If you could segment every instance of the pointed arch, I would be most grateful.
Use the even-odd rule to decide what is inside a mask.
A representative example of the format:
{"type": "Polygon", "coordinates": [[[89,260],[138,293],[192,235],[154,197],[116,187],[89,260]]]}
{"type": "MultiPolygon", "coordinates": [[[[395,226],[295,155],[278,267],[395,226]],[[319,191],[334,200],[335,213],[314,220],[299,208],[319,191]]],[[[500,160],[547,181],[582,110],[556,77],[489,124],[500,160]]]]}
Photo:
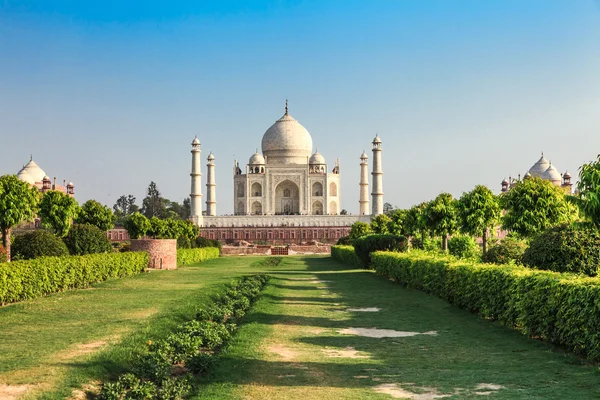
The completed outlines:
{"type": "Polygon", "coordinates": [[[332,196],[336,197],[337,195],[337,186],[335,182],[331,182],[329,186],[329,195],[332,196]]]}

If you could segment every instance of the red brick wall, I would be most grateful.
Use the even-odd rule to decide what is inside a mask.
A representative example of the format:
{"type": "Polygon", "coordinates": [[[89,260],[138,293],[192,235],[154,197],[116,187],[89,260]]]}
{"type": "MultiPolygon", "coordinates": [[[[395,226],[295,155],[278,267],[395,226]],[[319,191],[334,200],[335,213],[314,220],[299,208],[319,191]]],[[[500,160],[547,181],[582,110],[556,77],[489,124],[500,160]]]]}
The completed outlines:
{"type": "Polygon", "coordinates": [[[230,243],[242,241],[253,242],[266,242],[270,244],[299,244],[314,241],[331,243],[335,244],[339,238],[349,234],[351,227],[347,226],[333,227],[300,227],[287,226],[283,227],[205,227],[201,228],[200,235],[208,239],[217,239],[224,243],[230,243]]]}
{"type": "Polygon", "coordinates": [[[139,239],[137,240],[131,240],[131,251],[141,251],[149,253],[149,268],[164,269],[177,269],[177,241],[174,239],[139,239]]]}
{"type": "MultiPolygon", "coordinates": [[[[241,246],[222,246],[222,256],[233,255],[270,255],[273,253],[270,246],[255,246],[251,247],[241,246]]],[[[291,245],[287,247],[290,255],[297,254],[329,254],[330,252],[331,246],[327,245],[315,245],[307,246],[291,245]]]]}

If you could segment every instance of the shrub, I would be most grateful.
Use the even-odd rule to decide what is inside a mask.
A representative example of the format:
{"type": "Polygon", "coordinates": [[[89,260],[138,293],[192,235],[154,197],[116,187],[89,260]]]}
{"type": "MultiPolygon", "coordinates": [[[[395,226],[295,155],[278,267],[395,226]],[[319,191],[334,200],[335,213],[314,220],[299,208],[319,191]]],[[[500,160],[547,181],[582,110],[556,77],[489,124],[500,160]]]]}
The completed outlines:
{"type": "Polygon", "coordinates": [[[525,265],[532,268],[549,270],[559,272],[583,273],[589,276],[597,276],[600,260],[600,234],[596,229],[564,224],[547,230],[532,240],[528,249],[524,252],[522,260],[525,265]]]}
{"type": "Polygon", "coordinates": [[[350,236],[346,236],[339,238],[336,244],[336,245],[341,246],[351,246],[353,242],[350,236]]]}
{"type": "Polygon", "coordinates": [[[25,234],[16,236],[12,245],[11,246],[11,258],[14,260],[25,260],[34,259],[40,257],[56,256],[57,257],[69,255],[69,251],[64,242],[55,235],[47,231],[39,229],[25,234]]]}
{"type": "Polygon", "coordinates": [[[181,237],[177,238],[177,248],[180,249],[189,249],[193,247],[189,238],[185,236],[179,236],[181,237]]]}
{"type": "Polygon", "coordinates": [[[185,249],[177,249],[177,265],[179,266],[192,264],[200,262],[208,259],[219,258],[219,250],[216,248],[212,248],[207,248],[185,249]]]}
{"type": "Polygon", "coordinates": [[[339,245],[331,247],[331,256],[335,259],[345,264],[355,267],[360,268],[362,267],[362,263],[360,259],[356,253],[353,246],[344,246],[339,245]]]}
{"type": "Polygon", "coordinates": [[[482,261],[490,263],[500,264],[521,263],[523,255],[527,247],[525,242],[516,238],[508,236],[503,239],[502,241],[497,244],[491,245],[486,254],[482,255],[482,261]]]}
{"type": "Polygon", "coordinates": [[[454,256],[458,258],[463,258],[468,259],[477,258],[480,254],[480,250],[479,246],[476,242],[473,237],[469,236],[454,236],[449,239],[448,245],[449,253],[454,256]]]}
{"type": "Polygon", "coordinates": [[[75,224],[69,231],[66,237],[63,239],[69,251],[73,255],[80,255],[111,252],[112,247],[104,232],[95,226],[87,224],[75,224]]]}
{"type": "Polygon", "coordinates": [[[43,257],[33,260],[14,261],[10,263],[0,264],[0,304],[8,303],[37,298],[52,293],[74,288],[84,288],[93,283],[100,282],[110,278],[116,278],[132,276],[144,270],[148,263],[148,255],[144,253],[131,253],[96,254],[81,256],[49,257],[43,257]]]}
{"type": "Polygon", "coordinates": [[[358,238],[354,240],[354,248],[357,255],[360,259],[363,267],[368,267],[370,262],[370,253],[377,251],[407,251],[407,241],[405,237],[401,236],[386,234],[371,234],[358,238]]]}
{"type": "Polygon", "coordinates": [[[510,327],[516,328],[528,336],[538,337],[569,349],[592,360],[600,360],[600,335],[589,333],[597,331],[600,321],[600,279],[546,271],[539,271],[516,265],[496,265],[459,261],[443,256],[417,251],[407,253],[376,252],[372,254],[372,262],[377,273],[395,281],[440,297],[456,305],[489,319],[498,320],[510,327]]]}
{"type": "Polygon", "coordinates": [[[214,364],[214,358],[211,353],[201,352],[186,360],[185,366],[194,374],[203,374],[210,370],[214,364]]]}
{"type": "Polygon", "coordinates": [[[220,241],[216,240],[209,239],[198,236],[195,240],[195,247],[198,248],[213,247],[218,248],[220,253],[222,245],[220,241]]]}

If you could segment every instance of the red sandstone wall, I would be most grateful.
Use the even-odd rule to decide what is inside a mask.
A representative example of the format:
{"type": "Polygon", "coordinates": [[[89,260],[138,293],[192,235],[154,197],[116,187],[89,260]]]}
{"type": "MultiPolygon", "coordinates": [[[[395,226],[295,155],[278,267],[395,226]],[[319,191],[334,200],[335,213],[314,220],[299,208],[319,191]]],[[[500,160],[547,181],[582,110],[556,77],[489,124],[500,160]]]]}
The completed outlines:
{"type": "MultiPolygon", "coordinates": [[[[221,254],[225,256],[230,255],[271,255],[271,248],[267,246],[248,247],[242,246],[223,246],[221,254]]],[[[330,252],[331,246],[327,245],[322,245],[302,246],[292,245],[288,247],[290,255],[297,254],[329,254],[330,252]]]]}
{"type": "Polygon", "coordinates": [[[148,267],[158,269],[177,269],[177,241],[174,239],[139,239],[137,240],[131,240],[131,251],[141,251],[149,253],[149,262],[148,267]]]}

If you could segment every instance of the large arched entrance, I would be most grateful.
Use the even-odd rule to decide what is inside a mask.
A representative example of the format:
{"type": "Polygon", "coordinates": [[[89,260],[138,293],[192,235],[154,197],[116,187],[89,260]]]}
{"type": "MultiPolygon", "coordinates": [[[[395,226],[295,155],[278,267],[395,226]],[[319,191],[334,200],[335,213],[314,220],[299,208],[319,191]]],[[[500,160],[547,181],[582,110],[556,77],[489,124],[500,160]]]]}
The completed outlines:
{"type": "Polygon", "coordinates": [[[275,213],[288,215],[299,214],[300,209],[299,198],[299,189],[296,184],[289,180],[285,180],[278,185],[275,190],[275,213]]]}

